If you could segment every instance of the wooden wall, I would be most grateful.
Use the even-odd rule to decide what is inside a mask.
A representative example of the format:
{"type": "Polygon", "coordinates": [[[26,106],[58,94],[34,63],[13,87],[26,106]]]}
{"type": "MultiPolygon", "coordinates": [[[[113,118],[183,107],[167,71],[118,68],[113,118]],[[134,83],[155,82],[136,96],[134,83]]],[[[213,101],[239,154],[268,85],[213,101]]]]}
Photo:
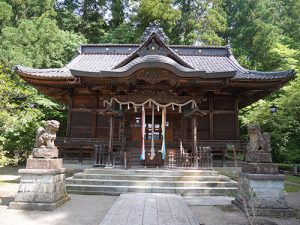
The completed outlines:
{"type": "MultiPolygon", "coordinates": [[[[239,139],[238,112],[237,100],[231,96],[216,96],[209,96],[206,101],[199,105],[200,110],[206,115],[197,118],[197,134],[198,140],[230,140],[239,139]]],[[[100,109],[104,107],[98,103],[98,97],[93,95],[75,95],[70,101],[70,105],[68,123],[67,137],[72,138],[91,138],[108,139],[109,135],[109,118],[91,111],[88,109],[100,109]]],[[[173,129],[172,131],[173,135],[172,140],[178,140],[179,138],[185,140],[191,140],[192,134],[191,118],[185,118],[180,114],[172,114],[172,125],[173,129]]],[[[114,139],[119,139],[119,126],[122,119],[120,118],[114,120],[114,139]]],[[[126,120],[131,119],[126,112],[126,120]]],[[[130,133],[126,131],[126,136],[130,135],[130,133]]],[[[129,131],[127,127],[124,128],[129,131]]]]}

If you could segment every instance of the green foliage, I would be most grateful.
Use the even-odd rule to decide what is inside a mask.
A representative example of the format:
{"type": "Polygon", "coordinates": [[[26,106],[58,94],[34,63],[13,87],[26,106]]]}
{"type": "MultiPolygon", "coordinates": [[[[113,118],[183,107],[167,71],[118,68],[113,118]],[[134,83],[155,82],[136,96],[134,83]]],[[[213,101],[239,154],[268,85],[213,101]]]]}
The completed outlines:
{"type": "MultiPolygon", "coordinates": [[[[300,0],[294,0],[141,0],[137,1],[129,0],[81,0],[0,0],[0,63],[1,67],[0,80],[0,153],[12,155],[14,150],[28,151],[33,144],[36,128],[41,125],[41,120],[52,119],[58,119],[64,127],[66,119],[66,113],[62,106],[41,95],[37,91],[20,80],[9,68],[17,64],[38,68],[61,67],[72,58],[79,44],[84,42],[93,43],[139,43],[139,39],[145,28],[151,22],[156,21],[161,25],[170,39],[170,44],[224,45],[230,43],[236,56],[241,64],[250,69],[263,70],[279,70],[294,69],[300,72],[300,0]],[[31,108],[30,103],[35,103],[37,107],[31,108]]],[[[247,123],[254,122],[259,123],[263,131],[267,131],[271,133],[274,160],[278,162],[287,162],[291,163],[300,162],[300,149],[299,144],[300,138],[300,78],[297,77],[292,83],[265,99],[258,102],[243,110],[240,114],[242,135],[246,136],[245,129],[247,123]],[[278,106],[278,113],[270,115],[269,106],[274,103],[278,106]]],[[[64,130],[60,129],[60,135],[64,136],[64,130]]]]}
{"type": "Polygon", "coordinates": [[[107,32],[101,40],[101,42],[106,43],[130,44],[135,43],[139,43],[139,36],[141,35],[140,30],[136,29],[133,24],[129,23],[122,23],[122,24],[115,28],[113,28],[107,32]]]}
{"type": "Polygon", "coordinates": [[[262,100],[245,109],[241,114],[242,127],[249,123],[257,123],[261,125],[262,131],[271,132],[271,137],[273,152],[273,159],[277,162],[296,163],[300,163],[300,148],[299,144],[300,138],[300,106],[299,102],[300,96],[300,81],[298,77],[291,84],[285,87],[278,93],[276,93],[269,98],[272,100],[274,96],[278,97],[272,101],[268,100],[262,100]],[[271,102],[275,103],[278,108],[278,112],[270,115],[269,109],[271,102]]]}
{"type": "Polygon", "coordinates": [[[172,29],[173,28],[180,17],[181,16],[181,12],[172,5],[173,1],[171,0],[141,0],[139,6],[137,10],[137,15],[133,16],[133,20],[134,22],[139,24],[140,33],[142,33],[144,30],[149,24],[150,23],[154,21],[161,25],[164,30],[164,31],[170,38],[172,41],[172,37],[171,33],[172,29]]]}
{"type": "Polygon", "coordinates": [[[10,24],[11,20],[13,15],[12,6],[4,2],[0,2],[0,28],[4,27],[5,26],[10,24]]]}
{"type": "MultiPolygon", "coordinates": [[[[9,156],[9,158],[13,158],[15,150],[19,152],[21,160],[25,158],[31,150],[34,144],[35,138],[35,133],[38,127],[43,125],[42,120],[55,119],[61,122],[63,128],[66,120],[66,114],[59,111],[62,107],[58,104],[38,94],[36,90],[27,85],[11,71],[2,67],[0,75],[0,152],[2,155],[9,156]],[[35,108],[32,107],[34,102],[35,108]]],[[[62,127],[61,132],[65,132],[62,127]]]]}
{"type": "Polygon", "coordinates": [[[118,27],[118,26],[124,22],[124,16],[125,18],[124,11],[124,3],[122,3],[127,1],[117,0],[113,0],[111,3],[111,8],[112,18],[110,22],[111,27],[114,28],[118,27]]]}
{"type": "Polygon", "coordinates": [[[292,172],[293,170],[293,164],[283,163],[278,163],[277,165],[279,169],[279,170],[284,171],[288,171],[292,172]]]}

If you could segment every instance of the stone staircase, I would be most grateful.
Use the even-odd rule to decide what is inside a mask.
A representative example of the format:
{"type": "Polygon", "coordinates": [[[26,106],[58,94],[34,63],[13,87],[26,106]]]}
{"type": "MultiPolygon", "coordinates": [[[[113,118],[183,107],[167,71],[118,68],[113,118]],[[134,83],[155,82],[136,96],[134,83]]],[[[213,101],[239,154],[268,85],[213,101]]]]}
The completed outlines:
{"type": "Polygon", "coordinates": [[[120,169],[96,168],[89,168],[91,169],[86,169],[81,173],[77,173],[72,177],[66,179],[66,187],[68,193],[79,194],[99,194],[118,195],[122,193],[133,192],[156,193],[171,193],[180,194],[185,197],[216,196],[233,196],[237,190],[237,182],[231,180],[227,176],[219,175],[218,171],[210,170],[174,169],[132,169],[128,170],[120,169]]]}

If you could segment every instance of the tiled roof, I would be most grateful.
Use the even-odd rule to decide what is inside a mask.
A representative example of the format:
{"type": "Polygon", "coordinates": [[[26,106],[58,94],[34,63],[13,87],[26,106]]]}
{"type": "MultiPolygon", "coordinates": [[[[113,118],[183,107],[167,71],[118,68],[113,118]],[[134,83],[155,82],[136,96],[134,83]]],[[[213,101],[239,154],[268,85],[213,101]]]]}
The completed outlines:
{"type": "Polygon", "coordinates": [[[222,73],[229,78],[236,80],[273,80],[291,77],[296,73],[293,71],[263,72],[247,70],[240,65],[231,53],[231,49],[227,46],[215,47],[185,46],[179,45],[167,46],[164,42],[159,40],[159,36],[154,33],[141,45],[125,45],[113,44],[83,45],[80,47],[79,54],[68,64],[64,68],[56,69],[31,69],[20,66],[16,66],[16,71],[24,75],[41,79],[53,79],[57,80],[73,78],[76,76],[122,77],[130,75],[138,69],[154,67],[159,67],[168,69],[179,76],[186,77],[186,76],[201,77],[205,74],[205,78],[214,78],[218,76],[222,78],[222,73]],[[152,44],[156,44],[156,51],[151,51],[152,44]]]}
{"type": "Polygon", "coordinates": [[[26,76],[36,77],[40,79],[50,78],[54,78],[60,80],[64,80],[69,78],[73,79],[75,78],[71,73],[69,69],[64,67],[64,68],[43,69],[33,69],[17,65],[16,67],[15,65],[15,70],[19,73],[24,74],[28,75],[26,76]]]}
{"type": "Polygon", "coordinates": [[[107,54],[83,54],[79,55],[69,63],[66,67],[70,69],[85,71],[92,72],[97,72],[111,70],[115,65],[123,60],[127,57],[127,55],[107,54]]]}
{"type": "Polygon", "coordinates": [[[239,72],[237,72],[236,76],[232,79],[237,80],[254,80],[252,79],[259,80],[267,80],[280,79],[290,77],[295,75],[295,71],[293,70],[284,71],[272,72],[268,72],[254,71],[248,70],[243,73],[239,72]]]}

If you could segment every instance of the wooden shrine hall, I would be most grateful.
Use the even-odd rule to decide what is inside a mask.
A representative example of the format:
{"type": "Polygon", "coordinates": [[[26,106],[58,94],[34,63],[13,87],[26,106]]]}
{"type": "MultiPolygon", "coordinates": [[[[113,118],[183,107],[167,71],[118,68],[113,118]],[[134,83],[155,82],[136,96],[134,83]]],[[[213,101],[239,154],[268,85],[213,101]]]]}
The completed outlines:
{"type": "Polygon", "coordinates": [[[91,159],[95,165],[123,165],[127,166],[142,165],[148,166],[207,167],[214,165],[219,159],[224,164],[225,156],[228,144],[234,145],[236,151],[243,151],[245,143],[240,141],[238,116],[239,110],[265,97],[281,87],[294,77],[295,71],[265,72],[247,70],[240,65],[232,54],[230,46],[221,47],[183,46],[168,45],[168,39],[162,29],[155,24],[151,24],[145,31],[141,39],[141,44],[90,44],[80,46],[78,53],[65,67],[57,69],[33,69],[20,66],[16,66],[16,73],[42,93],[63,104],[68,105],[68,118],[66,136],[58,140],[57,144],[65,159],[79,157],[80,162],[86,159],[91,159]]]}

